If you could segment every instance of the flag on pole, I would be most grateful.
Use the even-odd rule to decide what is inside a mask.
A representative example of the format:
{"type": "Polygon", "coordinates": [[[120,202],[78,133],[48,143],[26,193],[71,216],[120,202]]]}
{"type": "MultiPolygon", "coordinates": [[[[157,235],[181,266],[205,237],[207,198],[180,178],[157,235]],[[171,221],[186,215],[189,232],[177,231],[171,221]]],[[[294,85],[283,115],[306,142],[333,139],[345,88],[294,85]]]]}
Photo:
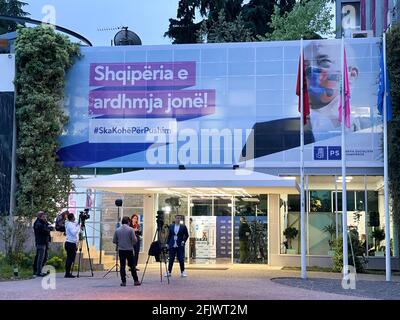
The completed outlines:
{"type": "MultiPolygon", "coordinates": [[[[350,128],[350,90],[348,72],[347,60],[346,53],[346,49],[344,49],[344,95],[345,103],[344,101],[345,107],[345,124],[347,128],[350,128]]],[[[342,122],[342,99],[339,99],[339,106],[338,110],[339,116],[339,121],[342,122]]]]}
{"type": "Polygon", "coordinates": [[[87,189],[86,198],[86,208],[92,208],[93,204],[92,195],[92,191],[91,189],[87,189]]]}
{"type": "Polygon", "coordinates": [[[390,93],[390,84],[388,74],[387,66],[384,65],[384,59],[383,50],[381,51],[380,62],[380,81],[378,89],[378,102],[377,104],[379,113],[383,116],[384,96],[386,93],[386,103],[387,117],[387,121],[393,120],[392,119],[392,103],[390,93]],[[386,91],[385,88],[385,83],[384,78],[386,73],[386,91]]]}
{"type": "MultiPolygon", "coordinates": [[[[310,107],[307,82],[306,74],[306,70],[304,62],[304,52],[303,54],[303,71],[302,69],[303,75],[303,103],[304,121],[304,125],[308,124],[307,123],[308,116],[310,115],[310,107]]],[[[301,62],[301,58],[300,56],[299,62],[298,73],[296,90],[296,94],[299,98],[299,102],[298,109],[301,114],[301,62]]]]}

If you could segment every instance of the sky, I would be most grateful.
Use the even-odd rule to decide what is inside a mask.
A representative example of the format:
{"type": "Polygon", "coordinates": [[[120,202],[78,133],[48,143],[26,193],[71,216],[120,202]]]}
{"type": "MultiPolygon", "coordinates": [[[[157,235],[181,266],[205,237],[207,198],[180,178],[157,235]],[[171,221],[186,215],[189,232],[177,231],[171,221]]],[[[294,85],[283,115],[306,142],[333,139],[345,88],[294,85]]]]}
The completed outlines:
{"type": "Polygon", "coordinates": [[[94,46],[110,46],[111,42],[118,30],[108,31],[98,31],[98,29],[125,26],[139,35],[144,45],[171,44],[171,39],[162,36],[168,28],[169,22],[169,18],[176,17],[179,0],[23,0],[29,4],[25,8],[31,15],[28,17],[38,20],[42,20],[45,15],[41,12],[45,5],[50,5],[54,6],[56,15],[55,16],[56,25],[62,26],[78,33],[90,40],[94,46]]]}

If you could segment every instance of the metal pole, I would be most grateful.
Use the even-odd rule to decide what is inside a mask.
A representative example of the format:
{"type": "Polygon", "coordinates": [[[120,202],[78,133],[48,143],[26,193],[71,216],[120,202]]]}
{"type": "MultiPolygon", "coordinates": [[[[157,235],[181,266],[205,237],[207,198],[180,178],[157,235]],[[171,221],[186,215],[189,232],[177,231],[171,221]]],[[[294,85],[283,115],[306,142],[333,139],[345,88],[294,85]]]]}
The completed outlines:
{"type": "Polygon", "coordinates": [[[303,41],[303,37],[301,40],[301,49],[300,57],[301,55],[300,70],[300,79],[301,83],[300,98],[300,107],[301,115],[300,119],[301,123],[300,138],[301,144],[300,153],[301,189],[301,213],[300,219],[301,251],[301,279],[307,279],[306,264],[306,248],[305,225],[305,205],[304,182],[304,91],[303,93],[304,87],[304,60],[303,41]]]}
{"type": "Polygon", "coordinates": [[[307,198],[306,207],[306,227],[307,245],[307,249],[306,253],[308,254],[308,266],[310,266],[310,246],[309,227],[309,220],[310,202],[309,183],[309,175],[306,175],[306,196],[307,194],[306,200],[307,198]]]}
{"type": "Polygon", "coordinates": [[[365,197],[364,201],[365,205],[364,204],[365,216],[365,225],[366,247],[366,255],[368,258],[369,254],[369,229],[368,231],[369,226],[369,222],[368,205],[368,200],[367,177],[365,174],[364,179],[365,190],[364,199],[365,197]]]}
{"type": "Polygon", "coordinates": [[[341,138],[342,154],[342,227],[343,249],[343,276],[345,280],[347,280],[349,271],[348,266],[348,252],[347,229],[347,196],[346,173],[346,152],[345,125],[346,121],[345,106],[345,78],[344,67],[345,69],[344,58],[345,58],[344,53],[345,48],[344,43],[344,39],[342,35],[341,46],[341,61],[342,65],[341,72],[342,73],[341,82],[342,116],[341,128],[342,130],[341,138]]]}
{"type": "Polygon", "coordinates": [[[386,34],[384,31],[383,36],[383,51],[384,65],[383,72],[384,98],[383,102],[384,126],[384,201],[385,223],[385,247],[386,251],[385,255],[386,273],[386,281],[391,281],[391,266],[390,243],[390,220],[389,203],[388,170],[388,143],[387,120],[387,89],[386,80],[387,82],[386,75],[386,34]]]}
{"type": "Polygon", "coordinates": [[[338,208],[338,194],[337,181],[337,177],[336,175],[334,176],[335,182],[335,219],[336,235],[336,239],[340,238],[339,237],[339,225],[338,208]]]}

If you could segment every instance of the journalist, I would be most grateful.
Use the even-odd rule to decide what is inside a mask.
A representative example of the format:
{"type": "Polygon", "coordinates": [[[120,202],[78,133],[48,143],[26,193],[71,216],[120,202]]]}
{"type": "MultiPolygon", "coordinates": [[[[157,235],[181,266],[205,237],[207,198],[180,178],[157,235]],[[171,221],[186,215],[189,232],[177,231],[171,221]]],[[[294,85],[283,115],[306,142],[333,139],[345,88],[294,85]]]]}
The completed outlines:
{"type": "Polygon", "coordinates": [[[43,277],[47,274],[42,273],[42,269],[46,262],[47,261],[49,244],[51,238],[50,235],[50,231],[53,231],[53,229],[47,221],[47,217],[44,211],[39,211],[37,215],[37,219],[35,221],[33,226],[34,230],[36,250],[36,253],[33,266],[33,274],[36,276],[43,277]]]}
{"type": "Polygon", "coordinates": [[[71,270],[72,264],[74,263],[76,256],[77,248],[79,241],[79,234],[81,230],[80,223],[76,222],[75,217],[73,213],[69,213],[67,217],[67,221],[65,225],[66,232],[66,236],[65,249],[67,253],[67,257],[65,267],[65,278],[76,278],[72,275],[71,270]]]}
{"type": "Polygon", "coordinates": [[[130,222],[130,217],[123,217],[121,222],[122,224],[115,232],[113,238],[113,243],[117,245],[120,262],[120,266],[121,286],[126,286],[126,261],[130,268],[132,276],[134,280],[134,285],[138,286],[142,285],[138,279],[137,272],[135,267],[134,252],[134,247],[137,241],[134,229],[129,226],[130,222]]]}
{"type": "Polygon", "coordinates": [[[181,277],[187,277],[187,273],[185,271],[184,259],[185,245],[186,242],[189,237],[189,234],[187,228],[184,224],[181,224],[181,215],[176,215],[175,219],[175,223],[170,225],[169,230],[167,241],[167,247],[169,250],[169,262],[168,271],[165,276],[170,276],[171,274],[175,258],[177,256],[180,265],[181,277]]]}

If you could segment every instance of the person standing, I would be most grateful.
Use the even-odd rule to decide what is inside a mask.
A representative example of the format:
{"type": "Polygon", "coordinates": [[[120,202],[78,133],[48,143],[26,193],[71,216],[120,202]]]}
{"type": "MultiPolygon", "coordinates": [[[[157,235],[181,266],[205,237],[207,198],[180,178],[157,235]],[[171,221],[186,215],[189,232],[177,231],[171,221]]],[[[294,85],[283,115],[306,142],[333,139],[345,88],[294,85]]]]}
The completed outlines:
{"type": "Polygon", "coordinates": [[[43,277],[47,274],[42,273],[42,269],[46,262],[47,261],[49,244],[51,238],[50,233],[53,229],[47,221],[47,216],[44,211],[39,211],[37,215],[37,219],[35,221],[33,226],[35,239],[36,253],[33,266],[33,274],[36,276],[43,277]]]}
{"type": "Polygon", "coordinates": [[[175,223],[170,225],[169,230],[167,241],[167,249],[169,249],[169,262],[168,271],[165,276],[170,276],[172,271],[173,263],[174,265],[175,256],[177,256],[180,265],[181,277],[188,277],[185,271],[184,260],[185,244],[189,236],[187,228],[185,225],[181,224],[181,215],[176,215],[175,219],[175,223]]]}
{"type": "Polygon", "coordinates": [[[134,265],[136,269],[136,271],[140,271],[137,267],[138,262],[139,258],[140,248],[141,242],[142,232],[139,221],[139,218],[137,214],[133,214],[131,218],[130,226],[134,229],[137,241],[134,247],[134,265]]]}
{"type": "Polygon", "coordinates": [[[66,236],[65,249],[67,253],[67,257],[65,267],[65,278],[75,278],[71,272],[71,267],[75,260],[79,241],[79,232],[81,231],[81,227],[78,222],[77,223],[73,213],[69,213],[67,217],[67,221],[65,225],[66,232],[66,236]]]}
{"type": "Polygon", "coordinates": [[[141,284],[138,278],[137,272],[134,263],[134,247],[137,241],[134,229],[129,226],[130,222],[130,217],[123,217],[121,222],[122,224],[115,232],[113,238],[113,243],[117,245],[120,262],[120,266],[121,286],[126,286],[126,262],[130,268],[132,276],[134,280],[134,286],[140,286],[141,284]]]}
{"type": "Polygon", "coordinates": [[[189,220],[189,230],[190,228],[189,236],[190,234],[189,243],[189,250],[190,254],[189,254],[191,259],[195,259],[196,257],[196,232],[192,217],[189,220]]]}
{"type": "Polygon", "coordinates": [[[239,232],[239,243],[240,259],[240,263],[245,263],[247,260],[248,244],[248,240],[250,233],[250,228],[246,221],[245,217],[241,215],[240,220],[240,224],[238,234],[239,232]]]}

